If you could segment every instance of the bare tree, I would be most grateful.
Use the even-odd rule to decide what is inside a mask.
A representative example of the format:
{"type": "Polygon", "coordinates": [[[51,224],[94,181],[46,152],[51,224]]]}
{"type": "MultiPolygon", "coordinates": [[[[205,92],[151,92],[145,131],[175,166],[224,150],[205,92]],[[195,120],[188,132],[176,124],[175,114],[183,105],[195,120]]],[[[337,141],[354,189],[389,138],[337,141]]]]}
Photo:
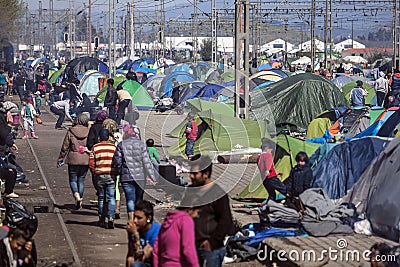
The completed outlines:
{"type": "Polygon", "coordinates": [[[0,12],[1,16],[0,23],[0,40],[7,39],[11,41],[20,33],[22,24],[17,21],[23,19],[24,5],[21,0],[0,0],[0,12]]]}

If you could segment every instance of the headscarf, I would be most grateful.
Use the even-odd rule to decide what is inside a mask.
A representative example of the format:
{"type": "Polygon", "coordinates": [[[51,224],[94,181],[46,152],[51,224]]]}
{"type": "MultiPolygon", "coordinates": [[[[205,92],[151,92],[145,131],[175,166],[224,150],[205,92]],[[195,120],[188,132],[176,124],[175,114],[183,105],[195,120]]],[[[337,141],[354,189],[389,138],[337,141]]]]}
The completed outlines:
{"type": "Polygon", "coordinates": [[[123,138],[124,140],[132,137],[136,137],[136,134],[134,130],[130,124],[128,123],[121,123],[121,124],[123,131],[123,138]]]}
{"type": "Polygon", "coordinates": [[[87,127],[88,126],[89,118],[87,115],[82,113],[83,114],[78,115],[77,120],[76,118],[77,125],[82,125],[87,127]]]}
{"type": "Polygon", "coordinates": [[[381,71],[379,73],[380,78],[381,77],[385,77],[385,73],[381,71]]]}
{"type": "Polygon", "coordinates": [[[107,111],[102,110],[98,112],[96,117],[96,121],[98,122],[102,122],[109,117],[108,116],[106,112],[107,111]]]}

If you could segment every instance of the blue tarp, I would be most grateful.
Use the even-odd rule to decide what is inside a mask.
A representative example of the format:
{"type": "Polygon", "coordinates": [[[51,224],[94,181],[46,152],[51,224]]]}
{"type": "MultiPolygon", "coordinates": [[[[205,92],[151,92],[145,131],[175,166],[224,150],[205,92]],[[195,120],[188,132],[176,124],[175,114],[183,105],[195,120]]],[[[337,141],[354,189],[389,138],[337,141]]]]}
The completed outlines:
{"type": "Polygon", "coordinates": [[[218,92],[224,88],[222,85],[214,84],[208,84],[202,88],[195,94],[188,98],[188,100],[196,98],[200,98],[199,97],[205,100],[207,100],[214,97],[218,92]]]}
{"type": "Polygon", "coordinates": [[[255,247],[259,247],[258,246],[265,238],[276,237],[300,236],[306,236],[308,235],[303,233],[299,234],[297,229],[295,230],[289,230],[274,228],[269,228],[264,230],[257,232],[256,231],[254,236],[248,237],[248,241],[244,245],[255,247]]]}
{"type": "Polygon", "coordinates": [[[354,138],[359,138],[369,136],[377,136],[379,131],[390,117],[396,112],[394,111],[387,111],[387,112],[383,117],[381,120],[377,121],[371,125],[366,129],[360,133],[355,136],[354,138]]]}
{"type": "Polygon", "coordinates": [[[190,82],[194,81],[194,80],[193,76],[185,72],[173,72],[165,77],[162,81],[161,85],[161,89],[160,89],[162,93],[169,97],[172,93],[172,79],[175,78],[179,83],[186,82],[190,82]]]}
{"type": "MultiPolygon", "coordinates": [[[[336,200],[345,196],[358,180],[364,171],[378,155],[382,152],[389,142],[388,140],[375,137],[364,137],[366,138],[354,139],[348,142],[341,143],[332,148],[320,161],[315,167],[314,163],[318,157],[311,156],[310,163],[313,168],[313,173],[314,177],[310,187],[317,188],[322,188],[332,200],[336,200]]],[[[321,147],[314,153],[321,154],[321,147]]]]}

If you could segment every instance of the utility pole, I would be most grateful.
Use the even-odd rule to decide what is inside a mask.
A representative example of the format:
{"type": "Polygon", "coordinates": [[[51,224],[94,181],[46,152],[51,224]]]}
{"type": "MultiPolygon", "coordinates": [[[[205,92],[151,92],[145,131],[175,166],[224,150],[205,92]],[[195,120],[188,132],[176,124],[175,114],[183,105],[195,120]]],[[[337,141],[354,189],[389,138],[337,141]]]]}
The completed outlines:
{"type": "Polygon", "coordinates": [[[400,21],[399,16],[400,14],[399,9],[399,5],[398,0],[393,0],[393,66],[395,69],[399,69],[400,59],[400,21]]]}
{"type": "Polygon", "coordinates": [[[130,59],[134,59],[133,58],[135,54],[135,36],[134,19],[134,0],[132,0],[131,7],[131,11],[130,9],[131,14],[130,29],[130,59]]]}
{"type": "Polygon", "coordinates": [[[218,46],[217,33],[218,21],[217,23],[218,17],[218,12],[216,6],[216,0],[212,0],[212,63],[216,64],[218,60],[217,58],[218,52],[218,46]]]}
{"type": "Polygon", "coordinates": [[[324,68],[327,68],[327,55],[328,37],[328,18],[329,14],[328,5],[328,0],[325,0],[325,7],[324,24],[324,68]]]}
{"type": "Polygon", "coordinates": [[[89,56],[92,56],[92,5],[91,0],[88,0],[88,33],[89,37],[88,44],[88,52],[89,56]]]}
{"type": "Polygon", "coordinates": [[[131,31],[132,33],[131,26],[131,5],[128,1],[127,6],[126,24],[126,55],[129,60],[131,56],[131,31]]]}
{"type": "Polygon", "coordinates": [[[109,74],[111,78],[115,73],[116,69],[115,62],[116,40],[116,0],[109,0],[109,74]]]}
{"type": "Polygon", "coordinates": [[[284,18],[285,26],[284,28],[285,32],[285,46],[284,48],[285,52],[283,60],[284,58],[284,68],[286,68],[287,64],[287,50],[288,50],[287,46],[288,30],[288,18],[284,18]]]}
{"type": "Polygon", "coordinates": [[[198,6],[197,1],[198,0],[194,0],[194,13],[192,18],[193,18],[192,22],[194,27],[193,30],[193,63],[196,64],[197,62],[197,57],[196,57],[198,49],[198,33],[197,16],[198,16],[197,11],[198,6]]]}
{"type": "Polygon", "coordinates": [[[238,0],[235,4],[235,116],[247,119],[248,117],[248,109],[247,105],[249,104],[249,47],[250,25],[250,0],[238,0]],[[243,85],[245,106],[243,110],[243,114],[241,114],[240,105],[240,89],[243,85]],[[243,83],[241,82],[242,76],[240,71],[241,69],[241,59],[243,55],[244,68],[244,72],[243,83]],[[243,42],[243,54],[242,54],[242,40],[243,42]],[[242,10],[244,10],[244,14],[242,14],[242,10]]]}
{"type": "Polygon", "coordinates": [[[352,48],[354,48],[354,21],[358,21],[358,19],[347,19],[347,21],[351,21],[351,36],[352,44],[352,48]]]}
{"type": "Polygon", "coordinates": [[[38,34],[39,44],[39,48],[42,52],[42,50],[41,46],[43,45],[43,40],[42,35],[43,35],[42,31],[43,27],[42,10],[43,12],[42,7],[42,1],[39,1],[39,27],[38,34]]]}
{"type": "Polygon", "coordinates": [[[316,0],[312,0],[312,5],[311,10],[312,14],[311,15],[311,69],[313,73],[315,69],[315,58],[316,54],[315,41],[315,28],[316,10],[315,12],[316,6],[316,0]]]}
{"type": "Polygon", "coordinates": [[[161,15],[160,30],[160,34],[161,52],[161,57],[165,59],[165,13],[164,0],[161,0],[161,15]]]}
{"type": "Polygon", "coordinates": [[[49,48],[50,47],[49,51],[50,55],[51,55],[55,56],[56,52],[55,39],[54,15],[54,11],[53,0],[49,0],[50,19],[50,39],[51,39],[49,48]]]}
{"type": "Polygon", "coordinates": [[[329,54],[330,58],[329,63],[329,70],[331,69],[332,61],[333,48],[332,35],[332,0],[329,0],[329,33],[329,45],[330,49],[329,54]]]}

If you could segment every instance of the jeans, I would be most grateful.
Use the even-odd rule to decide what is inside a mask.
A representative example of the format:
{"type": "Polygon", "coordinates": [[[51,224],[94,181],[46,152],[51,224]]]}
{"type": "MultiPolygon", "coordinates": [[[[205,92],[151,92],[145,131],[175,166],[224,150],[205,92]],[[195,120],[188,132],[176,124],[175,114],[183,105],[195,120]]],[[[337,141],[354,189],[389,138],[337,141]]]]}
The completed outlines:
{"type": "Polygon", "coordinates": [[[195,140],[189,139],[187,139],[186,144],[185,153],[189,158],[189,156],[193,156],[194,154],[194,148],[195,140]]]}
{"type": "Polygon", "coordinates": [[[63,122],[66,115],[64,110],[59,109],[54,106],[51,106],[50,108],[51,112],[55,113],[54,114],[59,116],[55,126],[56,128],[60,128],[61,127],[63,122]]]}
{"type": "MultiPolygon", "coordinates": [[[[5,185],[4,194],[7,195],[13,193],[16,181],[16,174],[17,174],[15,170],[11,170],[8,168],[0,168],[0,178],[5,181],[5,185]]],[[[1,196],[1,191],[0,194],[1,196]]]]}
{"type": "Polygon", "coordinates": [[[147,267],[147,265],[143,262],[134,262],[129,266],[132,267],[147,267]]]}
{"type": "Polygon", "coordinates": [[[68,169],[70,186],[73,195],[78,192],[81,198],[83,197],[84,189],[84,183],[85,177],[88,171],[88,165],[68,165],[68,169]]]}
{"type": "Polygon", "coordinates": [[[200,264],[200,266],[213,267],[218,267],[222,266],[222,264],[224,257],[226,253],[226,249],[224,247],[216,249],[215,249],[211,251],[208,251],[203,248],[197,248],[197,252],[200,264]]]}
{"type": "Polygon", "coordinates": [[[108,216],[109,220],[110,218],[114,219],[116,205],[115,194],[115,176],[114,179],[111,175],[107,174],[103,174],[101,175],[97,175],[97,184],[99,189],[98,194],[98,214],[101,219],[103,219],[105,214],[103,212],[104,201],[104,197],[106,196],[108,204],[108,216]]]}
{"type": "Polygon", "coordinates": [[[20,99],[21,103],[22,101],[25,97],[25,93],[24,86],[17,86],[18,96],[19,94],[20,99]]]}
{"type": "Polygon", "coordinates": [[[268,197],[269,199],[276,200],[276,195],[275,190],[276,190],[283,194],[286,194],[287,192],[286,186],[275,176],[276,177],[269,178],[265,178],[265,181],[264,179],[263,184],[267,191],[269,196],[268,197]]]}
{"type": "Polygon", "coordinates": [[[376,92],[377,100],[377,106],[382,106],[383,103],[385,99],[386,95],[386,93],[384,92],[378,91],[376,92]]]}
{"type": "Polygon", "coordinates": [[[127,203],[127,212],[133,212],[134,210],[135,203],[139,202],[139,201],[143,200],[144,188],[146,181],[142,180],[144,181],[133,181],[121,182],[125,195],[125,196],[127,203]]]}
{"type": "Polygon", "coordinates": [[[116,117],[116,107],[114,106],[109,106],[108,108],[109,118],[114,120],[116,119],[115,115],[116,117]]]}
{"type": "Polygon", "coordinates": [[[126,107],[128,107],[131,101],[130,99],[123,99],[118,105],[117,115],[116,120],[117,124],[119,125],[122,119],[124,119],[125,115],[125,111],[126,107]]]}

